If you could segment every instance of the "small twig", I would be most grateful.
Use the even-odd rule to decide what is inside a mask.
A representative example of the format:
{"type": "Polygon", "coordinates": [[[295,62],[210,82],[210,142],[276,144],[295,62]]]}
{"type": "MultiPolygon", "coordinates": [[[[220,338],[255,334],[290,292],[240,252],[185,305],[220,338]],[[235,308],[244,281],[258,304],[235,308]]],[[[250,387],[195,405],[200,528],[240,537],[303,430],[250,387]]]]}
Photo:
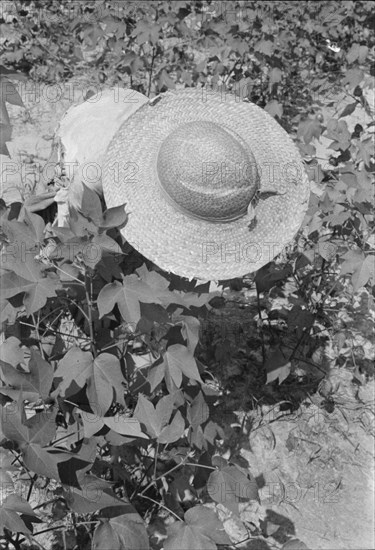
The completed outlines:
{"type": "MultiPolygon", "coordinates": [[[[39,324],[36,320],[34,315],[32,312],[31,316],[33,320],[34,325],[34,329],[39,336],[39,324]]],[[[42,346],[40,338],[38,341],[38,344],[41,356],[44,357],[44,352],[42,346]]]]}
{"type": "MultiPolygon", "coordinates": [[[[264,365],[266,360],[266,356],[265,345],[263,328],[262,327],[260,333],[261,331],[262,347],[262,351],[263,365],[264,365]]],[[[258,312],[260,320],[262,320],[262,314],[260,300],[260,296],[258,290],[258,288],[256,288],[257,296],[257,302],[258,312]]]]}
{"type": "Polygon", "coordinates": [[[54,498],[42,503],[37,505],[34,507],[33,508],[34,511],[38,509],[42,508],[49,505],[50,504],[52,504],[57,501],[59,497],[54,497],[54,498]]]}
{"type": "Polygon", "coordinates": [[[44,533],[60,529],[66,529],[66,527],[63,523],[63,525],[56,526],[48,528],[38,532],[34,533],[33,534],[34,537],[38,535],[44,534],[44,533]]]}
{"type": "Polygon", "coordinates": [[[94,358],[98,355],[97,354],[95,343],[95,338],[93,322],[92,307],[93,307],[92,296],[92,280],[90,276],[89,279],[85,270],[85,288],[86,300],[88,311],[88,317],[87,317],[89,329],[90,338],[91,346],[91,351],[94,358]]]}
{"type": "Polygon", "coordinates": [[[155,450],[154,467],[154,479],[156,479],[157,464],[159,452],[159,442],[157,442],[156,450],[155,450]]]}
{"type": "Polygon", "coordinates": [[[36,473],[31,480],[31,481],[28,492],[27,497],[27,501],[29,501],[31,496],[32,490],[37,479],[38,479],[38,475],[36,473]]]}
{"type": "Polygon", "coordinates": [[[57,270],[61,271],[61,273],[68,276],[69,278],[74,280],[81,285],[84,286],[84,282],[81,280],[75,277],[69,273],[69,274],[64,271],[64,270],[59,267],[55,265],[54,266],[57,270]]]}
{"type": "MultiPolygon", "coordinates": [[[[73,337],[70,333],[60,331],[56,330],[53,330],[54,334],[69,337],[73,337]]],[[[90,341],[90,338],[88,337],[78,336],[74,335],[74,340],[75,339],[81,340],[90,341]]],[[[34,326],[30,324],[23,321],[19,321],[20,324],[33,328],[34,328],[34,326]]],[[[52,332],[52,329],[48,329],[51,330],[52,332]]]]}
{"type": "Polygon", "coordinates": [[[174,516],[180,521],[182,521],[180,517],[175,513],[167,507],[161,503],[160,503],[153,499],[147,496],[143,495],[140,494],[139,496],[152,502],[158,506],[164,509],[174,516]]]}
{"type": "Polygon", "coordinates": [[[186,462],[185,461],[184,465],[188,466],[201,468],[208,469],[213,471],[217,469],[216,468],[212,466],[205,465],[199,464],[197,464],[186,462]]]}
{"type": "Polygon", "coordinates": [[[66,296],[63,298],[69,301],[75,305],[81,312],[89,324],[89,317],[83,309],[82,307],[77,304],[77,302],[70,298],[66,296]]]}
{"type": "Polygon", "coordinates": [[[147,96],[149,97],[151,92],[152,78],[153,69],[156,56],[156,49],[157,48],[153,47],[152,52],[152,56],[149,74],[149,81],[148,85],[147,96]]]}

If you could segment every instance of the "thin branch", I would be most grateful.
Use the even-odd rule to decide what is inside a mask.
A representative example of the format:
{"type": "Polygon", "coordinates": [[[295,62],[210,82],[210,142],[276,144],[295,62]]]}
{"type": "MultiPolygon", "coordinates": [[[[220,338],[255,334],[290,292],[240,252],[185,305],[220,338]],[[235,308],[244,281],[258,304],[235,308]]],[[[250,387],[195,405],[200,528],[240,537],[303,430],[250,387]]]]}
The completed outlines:
{"type": "Polygon", "coordinates": [[[139,496],[152,502],[158,506],[164,509],[174,516],[177,520],[182,521],[180,517],[175,513],[167,507],[161,503],[156,501],[153,499],[147,496],[143,495],[140,494],[139,496]]]}
{"type": "Polygon", "coordinates": [[[94,358],[98,355],[97,354],[95,343],[95,338],[93,322],[92,307],[93,307],[92,302],[92,278],[87,276],[87,272],[85,270],[85,289],[86,299],[88,310],[88,321],[90,338],[91,346],[91,351],[94,358]],[[90,286],[88,289],[88,284],[90,286]]]}
{"type": "Polygon", "coordinates": [[[152,81],[152,77],[155,59],[156,57],[156,49],[154,46],[152,52],[152,56],[149,74],[149,80],[147,94],[148,98],[150,96],[152,81]]]}

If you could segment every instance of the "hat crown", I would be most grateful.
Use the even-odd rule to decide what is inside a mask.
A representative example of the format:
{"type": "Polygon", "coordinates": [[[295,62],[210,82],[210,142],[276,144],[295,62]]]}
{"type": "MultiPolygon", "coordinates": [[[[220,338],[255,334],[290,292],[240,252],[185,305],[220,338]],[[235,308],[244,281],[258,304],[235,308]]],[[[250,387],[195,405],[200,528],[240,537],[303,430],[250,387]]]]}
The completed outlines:
{"type": "Polygon", "coordinates": [[[232,130],[223,125],[208,121],[196,121],[183,124],[169,134],[160,147],[157,159],[157,172],[160,186],[176,206],[186,214],[209,221],[221,221],[232,220],[246,214],[248,206],[258,186],[258,176],[254,156],[240,136],[232,130]]]}

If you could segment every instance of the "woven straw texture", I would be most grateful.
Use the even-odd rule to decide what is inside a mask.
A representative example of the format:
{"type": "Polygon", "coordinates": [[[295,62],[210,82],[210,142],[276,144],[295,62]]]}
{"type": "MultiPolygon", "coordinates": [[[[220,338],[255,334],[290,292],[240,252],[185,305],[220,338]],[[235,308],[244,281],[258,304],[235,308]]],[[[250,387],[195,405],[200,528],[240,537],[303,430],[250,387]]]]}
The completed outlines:
{"type": "Polygon", "coordinates": [[[122,232],[128,242],[162,269],[185,277],[206,280],[217,280],[238,277],[257,270],[270,261],[293,239],[301,224],[308,204],[309,184],[299,153],[289,136],[273,118],[254,104],[241,101],[232,95],[208,94],[199,88],[164,93],[159,100],[144,105],[122,125],[111,141],[105,155],[102,180],[105,200],[109,208],[125,202],[129,220],[122,232]],[[217,166],[224,163],[231,175],[233,166],[250,166],[246,178],[228,178],[221,170],[219,178],[210,177],[206,189],[194,184],[204,159],[217,166]],[[244,216],[250,199],[255,207],[244,216]]]}

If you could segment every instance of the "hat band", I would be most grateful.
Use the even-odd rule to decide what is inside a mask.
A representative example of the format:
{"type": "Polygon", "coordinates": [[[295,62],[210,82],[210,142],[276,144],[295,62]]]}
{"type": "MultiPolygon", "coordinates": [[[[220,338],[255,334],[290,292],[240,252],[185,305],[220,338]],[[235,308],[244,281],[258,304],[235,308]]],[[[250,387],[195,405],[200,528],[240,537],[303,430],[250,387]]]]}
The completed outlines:
{"type": "Polygon", "coordinates": [[[167,192],[162,185],[157,175],[156,177],[158,186],[164,199],[177,211],[193,219],[213,223],[229,223],[237,220],[243,217],[247,214],[248,205],[233,215],[220,218],[205,216],[200,215],[192,212],[181,205],[172,198],[167,192]]]}

